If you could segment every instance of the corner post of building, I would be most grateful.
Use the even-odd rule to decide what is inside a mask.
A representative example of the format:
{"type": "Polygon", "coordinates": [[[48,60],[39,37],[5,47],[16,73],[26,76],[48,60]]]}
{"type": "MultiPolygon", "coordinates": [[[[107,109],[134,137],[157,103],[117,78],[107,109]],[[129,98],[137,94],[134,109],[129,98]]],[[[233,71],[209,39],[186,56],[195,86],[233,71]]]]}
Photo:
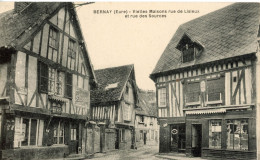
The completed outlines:
{"type": "Polygon", "coordinates": [[[255,102],[256,106],[256,133],[257,133],[256,137],[257,147],[256,146],[257,152],[257,159],[259,159],[260,157],[260,53],[258,49],[258,52],[256,54],[255,73],[256,73],[255,76],[256,93],[256,99],[255,97],[256,104],[255,102]]]}
{"type": "Polygon", "coordinates": [[[102,153],[106,152],[105,143],[106,139],[105,138],[105,123],[101,122],[98,123],[98,124],[100,128],[100,152],[102,153]]]}

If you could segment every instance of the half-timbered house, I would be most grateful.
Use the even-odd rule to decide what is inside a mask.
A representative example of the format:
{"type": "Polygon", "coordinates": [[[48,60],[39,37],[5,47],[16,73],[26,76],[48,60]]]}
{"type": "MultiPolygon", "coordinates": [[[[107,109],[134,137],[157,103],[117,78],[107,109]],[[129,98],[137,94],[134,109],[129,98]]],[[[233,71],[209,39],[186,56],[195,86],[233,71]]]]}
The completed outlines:
{"type": "Polygon", "coordinates": [[[150,77],[155,82],[157,94],[158,117],[160,124],[160,139],[159,152],[183,152],[190,156],[201,156],[205,158],[234,159],[255,159],[257,150],[257,132],[256,121],[260,117],[256,116],[259,111],[259,101],[256,97],[257,93],[256,87],[259,74],[259,44],[257,43],[259,39],[259,26],[260,8],[259,3],[236,3],[180,25],[156,65],[150,77]]]}
{"type": "Polygon", "coordinates": [[[135,109],[137,106],[137,90],[134,69],[134,65],[126,65],[117,67],[95,70],[95,74],[98,82],[98,87],[92,90],[91,91],[91,120],[95,121],[96,124],[101,127],[101,141],[101,151],[106,151],[116,149],[131,149],[134,145],[134,135],[135,109]]]}
{"type": "Polygon", "coordinates": [[[1,159],[39,159],[63,157],[69,154],[76,153],[85,153],[86,149],[85,145],[86,137],[85,123],[88,118],[90,106],[90,87],[96,83],[90,60],[86,48],[75,9],[73,3],[42,3],[20,2],[14,4],[14,9],[3,13],[0,16],[0,94],[0,141],[1,159]]]}
{"type": "Polygon", "coordinates": [[[158,145],[159,135],[159,126],[157,122],[157,116],[156,99],[155,92],[150,90],[148,91],[139,89],[138,92],[138,99],[139,101],[138,106],[139,106],[135,111],[135,140],[136,146],[137,148],[141,147],[145,145],[158,145]]]}

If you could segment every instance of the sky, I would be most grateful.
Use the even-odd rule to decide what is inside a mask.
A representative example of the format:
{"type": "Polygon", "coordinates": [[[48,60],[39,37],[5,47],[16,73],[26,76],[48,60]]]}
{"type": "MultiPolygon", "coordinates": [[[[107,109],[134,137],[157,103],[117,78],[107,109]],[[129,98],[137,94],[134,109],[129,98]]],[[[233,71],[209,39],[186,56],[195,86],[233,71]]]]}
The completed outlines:
{"type": "MultiPolygon", "coordinates": [[[[139,88],[147,90],[155,90],[155,86],[153,81],[149,77],[161,55],[177,29],[181,24],[231,4],[233,2],[191,2],[187,3],[179,2],[102,2],[97,2],[87,5],[83,5],[76,8],[89,55],[95,70],[103,68],[121,66],[121,65],[134,64],[136,81],[139,88]],[[163,17],[149,18],[149,9],[158,12],[151,15],[158,15],[163,17]],[[192,10],[196,13],[186,13],[192,10]],[[130,16],[127,19],[126,16],[130,16]]],[[[13,8],[13,2],[0,2],[0,13],[13,8]]],[[[85,2],[78,2],[75,4],[81,4],[85,2]]]]}

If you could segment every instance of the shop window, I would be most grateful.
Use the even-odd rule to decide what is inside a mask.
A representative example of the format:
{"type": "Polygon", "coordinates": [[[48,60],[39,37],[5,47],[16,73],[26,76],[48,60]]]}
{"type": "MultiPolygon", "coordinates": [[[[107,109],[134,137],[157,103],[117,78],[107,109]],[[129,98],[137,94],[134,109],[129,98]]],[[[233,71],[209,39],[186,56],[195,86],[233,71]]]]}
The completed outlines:
{"type": "Polygon", "coordinates": [[[60,122],[54,124],[54,125],[53,132],[54,130],[53,139],[53,144],[64,144],[64,123],[60,121],[60,122]]]}
{"type": "Polygon", "coordinates": [[[158,97],[159,95],[158,100],[159,102],[158,103],[159,107],[166,107],[166,88],[162,88],[158,89],[158,97]]]}
{"type": "Polygon", "coordinates": [[[194,83],[189,83],[186,85],[186,89],[185,100],[186,105],[192,104],[196,104],[194,103],[199,104],[200,102],[200,83],[196,83],[198,82],[194,83]]]}
{"type": "Polygon", "coordinates": [[[119,130],[120,134],[120,142],[124,142],[125,140],[125,130],[123,129],[121,129],[119,130]]]}
{"type": "Polygon", "coordinates": [[[25,146],[32,146],[41,145],[39,141],[41,141],[40,139],[42,138],[43,124],[40,125],[40,121],[36,119],[26,118],[17,117],[16,119],[15,117],[15,132],[14,143],[14,147],[25,146]]]}
{"type": "Polygon", "coordinates": [[[50,27],[49,36],[49,43],[48,47],[49,45],[48,52],[48,58],[56,62],[58,57],[58,53],[59,41],[59,34],[58,30],[53,27],[50,27]]]}
{"type": "Polygon", "coordinates": [[[209,124],[209,147],[212,148],[216,148],[220,149],[221,147],[221,130],[222,132],[221,127],[221,120],[211,120],[209,124]]]}
{"type": "Polygon", "coordinates": [[[208,80],[207,83],[207,101],[210,102],[222,103],[222,99],[224,91],[225,88],[223,87],[225,86],[224,77],[220,77],[222,78],[212,80],[208,80]]]}
{"type": "Polygon", "coordinates": [[[241,119],[239,120],[227,120],[227,149],[240,150],[248,150],[248,120],[246,119],[241,119]]]}

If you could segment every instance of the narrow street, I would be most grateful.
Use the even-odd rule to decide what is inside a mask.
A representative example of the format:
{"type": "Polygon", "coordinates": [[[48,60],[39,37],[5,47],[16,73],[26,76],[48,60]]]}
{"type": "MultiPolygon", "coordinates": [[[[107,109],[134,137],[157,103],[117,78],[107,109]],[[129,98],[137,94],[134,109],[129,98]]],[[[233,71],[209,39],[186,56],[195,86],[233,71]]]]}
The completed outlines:
{"type": "Polygon", "coordinates": [[[133,160],[140,159],[159,160],[164,158],[158,158],[154,156],[157,154],[158,154],[158,146],[146,146],[144,147],[139,148],[136,150],[117,150],[112,152],[106,153],[105,154],[101,153],[95,154],[95,156],[91,159],[96,160],[102,160],[106,159],[113,160],[133,160]]]}
{"type": "Polygon", "coordinates": [[[159,146],[155,145],[149,145],[151,146],[146,146],[139,148],[136,150],[118,150],[106,153],[96,153],[92,159],[95,160],[201,160],[201,158],[197,157],[187,157],[183,154],[174,153],[164,154],[158,154],[159,148],[159,146]]]}

